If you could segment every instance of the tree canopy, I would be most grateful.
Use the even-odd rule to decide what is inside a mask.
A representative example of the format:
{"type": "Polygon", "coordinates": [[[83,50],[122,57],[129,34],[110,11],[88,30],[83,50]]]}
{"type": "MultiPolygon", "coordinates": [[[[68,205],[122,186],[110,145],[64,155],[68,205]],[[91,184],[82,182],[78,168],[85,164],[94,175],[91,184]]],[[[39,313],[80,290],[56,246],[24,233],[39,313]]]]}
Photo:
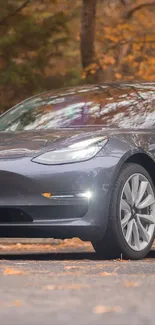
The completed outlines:
{"type": "Polygon", "coordinates": [[[7,0],[0,0],[0,110],[1,112],[21,100],[38,92],[48,89],[71,85],[75,85],[84,82],[132,80],[154,80],[155,72],[155,0],[108,0],[76,0],[72,1],[64,0],[7,0]]]}

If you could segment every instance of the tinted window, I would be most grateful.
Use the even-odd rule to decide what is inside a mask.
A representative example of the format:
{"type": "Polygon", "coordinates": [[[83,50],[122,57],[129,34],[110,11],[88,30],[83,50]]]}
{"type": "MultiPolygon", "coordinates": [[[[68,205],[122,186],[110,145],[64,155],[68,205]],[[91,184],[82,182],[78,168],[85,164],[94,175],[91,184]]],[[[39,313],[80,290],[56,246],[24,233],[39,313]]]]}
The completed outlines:
{"type": "Polygon", "coordinates": [[[115,127],[133,128],[137,127],[142,128],[148,127],[154,124],[155,118],[155,113],[154,109],[155,105],[155,84],[146,83],[144,84],[134,84],[134,86],[126,84],[119,86],[115,85],[111,86],[106,85],[102,86],[84,88],[73,90],[67,90],[63,93],[54,96],[48,92],[30,99],[18,105],[0,118],[0,130],[10,131],[29,130],[37,129],[60,128],[96,125],[102,125],[108,127],[116,126],[115,127]]]}

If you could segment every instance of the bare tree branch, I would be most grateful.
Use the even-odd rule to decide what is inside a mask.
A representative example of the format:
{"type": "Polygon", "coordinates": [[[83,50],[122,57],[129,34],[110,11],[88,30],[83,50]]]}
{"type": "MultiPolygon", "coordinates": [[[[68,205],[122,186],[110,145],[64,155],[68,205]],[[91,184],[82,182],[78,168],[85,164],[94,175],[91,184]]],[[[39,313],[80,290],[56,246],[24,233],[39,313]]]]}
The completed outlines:
{"type": "Polygon", "coordinates": [[[0,21],[0,26],[5,25],[7,22],[9,18],[13,17],[19,12],[27,6],[31,1],[32,0],[26,0],[21,6],[16,9],[16,10],[5,17],[0,21]]]}
{"type": "Polygon", "coordinates": [[[155,5],[155,0],[148,0],[138,5],[135,5],[131,6],[131,8],[126,12],[125,17],[125,18],[130,19],[136,11],[137,11],[145,7],[155,5]]]}

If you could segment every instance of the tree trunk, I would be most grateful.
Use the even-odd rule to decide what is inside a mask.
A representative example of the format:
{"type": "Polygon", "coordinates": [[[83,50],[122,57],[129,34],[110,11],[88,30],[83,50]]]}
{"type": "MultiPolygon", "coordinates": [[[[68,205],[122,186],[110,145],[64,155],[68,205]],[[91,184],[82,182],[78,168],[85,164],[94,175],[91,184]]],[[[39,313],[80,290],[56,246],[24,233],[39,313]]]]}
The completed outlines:
{"type": "Polygon", "coordinates": [[[95,58],[95,48],[94,44],[95,38],[95,26],[96,14],[97,0],[83,0],[82,10],[81,25],[81,59],[83,68],[87,68],[90,64],[94,62],[95,58]]]}

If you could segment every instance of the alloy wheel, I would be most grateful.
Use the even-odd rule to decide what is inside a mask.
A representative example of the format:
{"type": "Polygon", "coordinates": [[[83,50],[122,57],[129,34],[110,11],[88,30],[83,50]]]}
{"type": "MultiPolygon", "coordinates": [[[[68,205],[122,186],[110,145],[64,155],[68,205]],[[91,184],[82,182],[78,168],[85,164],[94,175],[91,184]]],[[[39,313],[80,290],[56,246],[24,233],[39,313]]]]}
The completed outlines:
{"type": "Polygon", "coordinates": [[[122,191],[120,203],[120,212],[121,226],[124,237],[127,243],[132,249],[136,251],[140,251],[146,248],[149,244],[154,234],[155,226],[155,195],[152,186],[147,178],[143,174],[137,173],[129,177],[124,186],[122,191]]]}

